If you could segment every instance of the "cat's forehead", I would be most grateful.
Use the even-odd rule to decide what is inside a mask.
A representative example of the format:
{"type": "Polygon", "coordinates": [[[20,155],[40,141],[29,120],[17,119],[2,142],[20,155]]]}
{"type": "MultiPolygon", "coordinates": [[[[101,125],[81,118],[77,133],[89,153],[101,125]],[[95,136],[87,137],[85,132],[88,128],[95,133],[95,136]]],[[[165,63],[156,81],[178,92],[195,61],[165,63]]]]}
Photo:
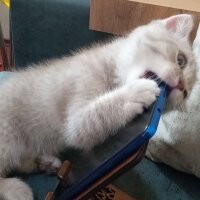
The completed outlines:
{"type": "Polygon", "coordinates": [[[182,51],[179,46],[178,46],[176,42],[167,37],[158,37],[150,35],[148,35],[146,36],[146,40],[147,41],[143,40],[144,44],[145,47],[149,49],[149,51],[153,53],[161,56],[165,58],[165,59],[172,58],[176,55],[178,51],[182,51]]]}
{"type": "Polygon", "coordinates": [[[190,52],[191,48],[187,40],[184,39],[180,37],[176,37],[164,27],[157,24],[156,23],[156,27],[152,26],[147,27],[146,31],[144,31],[143,40],[143,41],[148,43],[151,48],[159,50],[166,55],[169,54],[173,54],[178,52],[179,51],[185,52],[187,55],[187,52],[190,52]]]}

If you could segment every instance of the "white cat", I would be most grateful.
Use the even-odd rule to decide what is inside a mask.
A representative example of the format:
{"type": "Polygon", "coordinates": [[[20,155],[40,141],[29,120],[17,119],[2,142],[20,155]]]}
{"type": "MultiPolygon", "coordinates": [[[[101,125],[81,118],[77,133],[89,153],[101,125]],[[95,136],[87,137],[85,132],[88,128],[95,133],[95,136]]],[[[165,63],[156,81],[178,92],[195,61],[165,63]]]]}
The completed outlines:
{"type": "Polygon", "coordinates": [[[167,19],[154,21],[135,30],[127,36],[114,40],[107,44],[96,46],[78,53],[71,57],[66,57],[33,67],[26,71],[15,72],[9,80],[0,86],[0,177],[0,194],[7,200],[33,200],[32,193],[28,186],[19,180],[14,178],[8,179],[4,177],[12,170],[18,170],[27,173],[38,170],[54,171],[59,168],[61,163],[55,156],[67,146],[80,149],[89,150],[95,145],[102,142],[109,136],[116,133],[118,129],[124,126],[137,115],[142,113],[144,108],[149,106],[154,102],[160,91],[155,81],[144,78],[147,72],[152,72],[169,85],[172,90],[169,97],[169,104],[175,106],[189,95],[195,80],[195,69],[194,60],[188,38],[193,26],[193,18],[189,15],[178,15],[167,19]]]}

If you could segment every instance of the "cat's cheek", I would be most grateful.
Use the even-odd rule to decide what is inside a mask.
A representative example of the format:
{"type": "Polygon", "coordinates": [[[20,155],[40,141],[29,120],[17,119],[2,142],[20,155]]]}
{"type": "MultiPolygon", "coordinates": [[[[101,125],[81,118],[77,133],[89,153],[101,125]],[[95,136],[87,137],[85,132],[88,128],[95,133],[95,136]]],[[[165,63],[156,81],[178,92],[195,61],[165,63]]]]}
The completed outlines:
{"type": "Polygon", "coordinates": [[[138,70],[136,66],[134,69],[135,70],[130,71],[128,75],[127,74],[126,84],[131,85],[134,81],[140,79],[138,78],[143,78],[143,76],[147,70],[141,67],[140,67],[138,70]]]}

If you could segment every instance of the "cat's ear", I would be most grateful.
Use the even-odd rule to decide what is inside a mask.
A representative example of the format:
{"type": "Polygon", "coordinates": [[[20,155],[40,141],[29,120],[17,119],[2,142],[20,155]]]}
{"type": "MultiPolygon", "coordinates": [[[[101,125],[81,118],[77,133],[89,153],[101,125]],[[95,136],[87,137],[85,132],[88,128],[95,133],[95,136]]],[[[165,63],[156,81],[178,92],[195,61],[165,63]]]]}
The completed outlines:
{"type": "Polygon", "coordinates": [[[176,15],[163,20],[162,21],[167,29],[168,30],[173,33],[180,37],[185,38],[187,38],[191,32],[193,28],[194,24],[193,16],[188,14],[179,14],[181,15],[176,15]]]}

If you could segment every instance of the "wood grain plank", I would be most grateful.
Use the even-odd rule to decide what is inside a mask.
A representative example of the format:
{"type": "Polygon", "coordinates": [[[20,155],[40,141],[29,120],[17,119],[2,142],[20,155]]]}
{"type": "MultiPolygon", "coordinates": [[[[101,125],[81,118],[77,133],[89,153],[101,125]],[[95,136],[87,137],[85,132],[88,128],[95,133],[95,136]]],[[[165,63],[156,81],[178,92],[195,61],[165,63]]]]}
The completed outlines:
{"type": "Polygon", "coordinates": [[[200,12],[200,1],[198,0],[130,0],[128,1],[133,1],[137,2],[150,4],[173,8],[186,10],[200,12]]]}
{"type": "Polygon", "coordinates": [[[124,192],[122,191],[117,187],[111,184],[109,184],[109,185],[104,188],[103,188],[98,192],[90,199],[87,200],[106,200],[104,199],[112,200],[110,199],[115,200],[136,200],[136,199],[130,196],[124,192]]]}
{"type": "Polygon", "coordinates": [[[148,23],[152,20],[166,18],[173,15],[184,13],[192,14],[195,18],[195,27],[193,32],[191,35],[192,40],[194,39],[200,18],[200,12],[189,11],[187,10],[177,9],[169,7],[155,5],[143,3],[127,0],[91,0],[90,19],[90,29],[114,34],[118,35],[122,35],[127,33],[137,27],[148,23]]]}

